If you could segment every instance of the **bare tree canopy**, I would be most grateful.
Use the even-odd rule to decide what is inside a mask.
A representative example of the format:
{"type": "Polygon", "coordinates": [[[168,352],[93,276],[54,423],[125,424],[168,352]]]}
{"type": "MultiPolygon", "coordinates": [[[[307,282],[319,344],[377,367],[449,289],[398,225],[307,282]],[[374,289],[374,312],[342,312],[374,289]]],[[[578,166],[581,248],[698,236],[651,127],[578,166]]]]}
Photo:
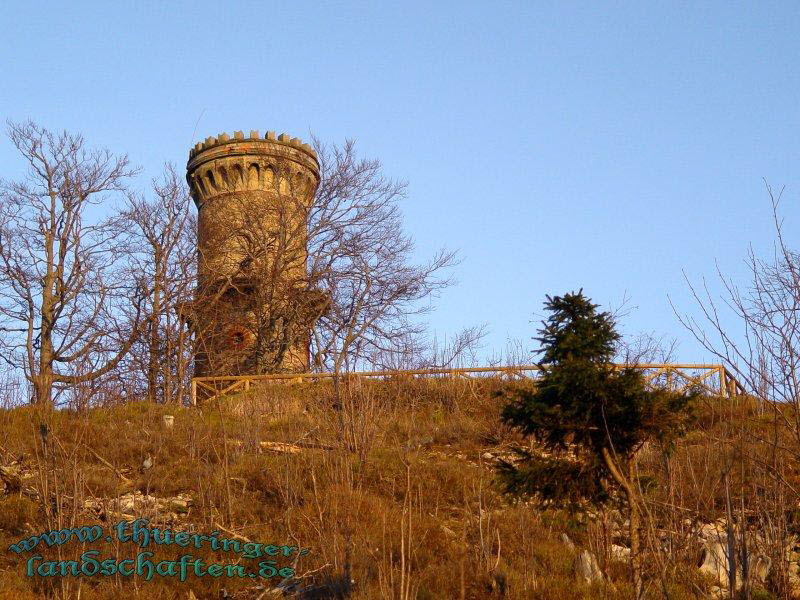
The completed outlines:
{"type": "MultiPolygon", "coordinates": [[[[673,306],[676,316],[705,349],[724,361],[746,387],[765,401],[778,401],[794,407],[800,424],[800,382],[797,377],[800,364],[800,254],[789,247],[783,234],[782,221],[778,212],[781,194],[775,194],[768,184],[767,191],[770,199],[775,235],[773,256],[769,259],[759,258],[751,246],[746,260],[750,280],[746,288],[727,278],[717,266],[717,274],[725,292],[724,298],[714,298],[704,280],[701,289],[687,280],[691,293],[702,314],[701,320],[680,312],[673,306]],[[731,322],[737,322],[742,327],[740,336],[733,335],[731,322]]],[[[800,437],[800,425],[796,429],[800,437]]]]}
{"type": "MultiPolygon", "coordinates": [[[[769,411],[782,430],[798,443],[800,438],[800,253],[790,248],[784,235],[779,209],[782,192],[777,194],[767,185],[775,233],[773,256],[768,259],[759,258],[751,246],[746,261],[750,278],[747,286],[740,286],[716,268],[726,294],[721,298],[714,298],[704,280],[702,290],[687,281],[693,297],[702,314],[701,320],[675,310],[680,321],[707,350],[719,358],[736,374],[737,378],[758,401],[759,412],[769,411]],[[740,336],[733,333],[732,322],[741,326],[740,336]]],[[[794,450],[793,460],[800,458],[800,452],[794,450]]],[[[799,498],[800,492],[793,488],[799,498]]]]}
{"type": "Polygon", "coordinates": [[[405,197],[406,183],[390,180],[384,175],[380,161],[358,158],[353,140],[341,146],[326,145],[315,138],[314,144],[320,163],[321,181],[309,214],[309,279],[313,286],[329,293],[330,307],[317,322],[312,334],[312,363],[316,369],[337,371],[378,364],[399,354],[411,359],[421,347],[425,324],[415,318],[431,310],[431,304],[423,302],[454,282],[446,271],[457,263],[455,252],[441,249],[426,264],[412,264],[413,241],[403,230],[399,202],[405,197]]]}
{"type": "Polygon", "coordinates": [[[28,169],[24,180],[0,182],[0,315],[5,351],[0,356],[16,368],[22,366],[34,389],[35,401],[50,404],[53,400],[54,386],[73,385],[96,379],[113,369],[128,351],[135,337],[142,295],[139,281],[124,277],[118,263],[125,251],[110,220],[89,220],[89,208],[126,194],[128,180],[136,173],[126,156],[114,157],[109,151],[86,149],[82,136],[65,133],[54,133],[31,122],[8,124],[8,136],[27,163],[28,169]],[[126,327],[127,320],[120,319],[120,308],[133,306],[135,328],[126,327]]]}
{"type": "MultiPolygon", "coordinates": [[[[152,402],[181,401],[187,390],[187,377],[191,374],[192,340],[186,325],[187,309],[191,302],[196,279],[196,220],[190,208],[191,201],[186,184],[171,164],[166,164],[161,177],[152,180],[152,195],[130,194],[125,207],[118,221],[121,236],[127,236],[130,258],[131,276],[142,278],[147,293],[143,305],[143,314],[141,335],[121,365],[117,375],[128,395],[145,397],[152,402]]],[[[131,320],[135,321],[135,315],[128,315],[131,320]]]]}

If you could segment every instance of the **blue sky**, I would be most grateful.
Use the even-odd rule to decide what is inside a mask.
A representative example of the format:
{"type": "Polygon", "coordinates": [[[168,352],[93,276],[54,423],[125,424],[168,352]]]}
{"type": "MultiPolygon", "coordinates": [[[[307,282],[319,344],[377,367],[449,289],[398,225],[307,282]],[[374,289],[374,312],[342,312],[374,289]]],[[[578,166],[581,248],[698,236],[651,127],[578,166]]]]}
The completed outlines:
{"type": "MultiPolygon", "coordinates": [[[[714,290],[715,261],[736,281],[747,284],[743,260],[750,242],[758,255],[770,254],[773,235],[764,181],[785,188],[783,211],[789,242],[797,242],[800,190],[800,80],[800,5],[793,3],[538,3],[406,2],[402,3],[196,2],[18,2],[3,7],[1,118],[32,119],[47,127],[82,132],[88,143],[124,153],[144,168],[141,187],[169,160],[183,168],[192,143],[223,131],[278,130],[306,139],[311,131],[327,142],[355,138],[364,156],[380,158],[388,175],[409,182],[409,196],[402,206],[421,261],[442,245],[460,250],[463,261],[454,271],[459,283],[441,296],[429,321],[439,339],[476,322],[489,325],[482,357],[502,352],[511,337],[531,347],[544,296],[581,288],[602,306],[618,305],[627,294],[634,309],[622,322],[625,333],[651,332],[679,339],[678,359],[693,363],[711,358],[675,320],[667,295],[684,311],[695,312],[682,271],[695,281],[708,277],[714,290]]],[[[6,140],[0,143],[1,176],[18,176],[23,166],[6,140]]]]}

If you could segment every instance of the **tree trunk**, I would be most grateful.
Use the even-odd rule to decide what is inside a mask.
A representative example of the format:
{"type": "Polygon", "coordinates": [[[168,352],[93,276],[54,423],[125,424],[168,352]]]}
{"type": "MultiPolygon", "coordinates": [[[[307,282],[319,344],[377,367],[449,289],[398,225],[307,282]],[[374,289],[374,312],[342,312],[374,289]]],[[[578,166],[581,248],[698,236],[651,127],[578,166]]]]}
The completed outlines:
{"type": "Polygon", "coordinates": [[[625,486],[626,496],[629,508],[629,532],[631,547],[631,566],[634,585],[637,600],[641,600],[644,596],[642,576],[640,546],[640,517],[639,508],[633,485],[635,464],[632,458],[628,460],[628,485],[625,486]]]}
{"type": "MultiPolygon", "coordinates": [[[[52,336],[53,324],[53,298],[46,287],[41,308],[40,341],[40,351],[38,363],[34,380],[35,400],[38,405],[48,406],[52,404],[53,369],[54,355],[52,336]]],[[[45,285],[50,283],[47,279],[45,285]]]]}
{"type": "Polygon", "coordinates": [[[627,457],[625,461],[627,465],[627,477],[623,475],[614,460],[608,448],[602,448],[602,455],[605,464],[612,477],[623,490],[625,494],[628,506],[630,547],[630,565],[635,591],[636,600],[642,600],[644,596],[640,550],[640,515],[637,495],[633,483],[635,476],[635,465],[634,456],[627,457]]]}
{"type": "Polygon", "coordinates": [[[159,320],[161,307],[161,292],[159,283],[157,282],[153,291],[152,306],[152,313],[150,323],[150,332],[148,348],[148,402],[155,403],[158,399],[158,380],[159,368],[162,362],[160,354],[159,320]]]}

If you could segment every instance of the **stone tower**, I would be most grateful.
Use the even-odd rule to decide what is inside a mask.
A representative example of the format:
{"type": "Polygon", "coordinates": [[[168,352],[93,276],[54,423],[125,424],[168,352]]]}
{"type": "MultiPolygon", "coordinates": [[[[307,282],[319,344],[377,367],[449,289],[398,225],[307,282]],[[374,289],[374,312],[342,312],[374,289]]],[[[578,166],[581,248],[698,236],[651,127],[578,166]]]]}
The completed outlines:
{"type": "Polygon", "coordinates": [[[320,178],[317,157],[311,146],[285,134],[277,136],[271,131],[262,138],[257,131],[251,131],[249,137],[238,131],[231,136],[223,133],[197,144],[190,152],[187,167],[187,180],[198,211],[198,284],[192,319],[199,346],[194,373],[198,376],[251,374],[308,370],[310,329],[326,303],[322,295],[309,288],[306,272],[308,212],[320,178]]]}

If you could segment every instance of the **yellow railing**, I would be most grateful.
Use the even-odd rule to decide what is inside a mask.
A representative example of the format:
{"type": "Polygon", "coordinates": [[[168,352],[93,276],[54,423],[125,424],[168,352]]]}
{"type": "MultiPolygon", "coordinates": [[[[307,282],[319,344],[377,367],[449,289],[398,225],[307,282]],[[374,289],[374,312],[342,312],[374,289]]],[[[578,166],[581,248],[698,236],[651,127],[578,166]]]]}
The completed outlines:
{"type": "MultiPolygon", "coordinates": [[[[637,364],[633,365],[613,365],[617,369],[629,366],[645,371],[646,381],[680,391],[696,384],[710,393],[731,397],[744,394],[745,390],[723,365],[693,364],[637,364]]],[[[196,405],[199,391],[207,399],[250,390],[253,386],[267,382],[299,383],[306,381],[313,382],[334,379],[335,373],[286,373],[279,374],[194,377],[191,384],[192,403],[196,405]]],[[[399,377],[474,377],[487,376],[524,377],[538,374],[541,369],[536,365],[457,368],[435,368],[411,370],[395,370],[340,373],[339,378],[348,380],[399,377]]]]}

